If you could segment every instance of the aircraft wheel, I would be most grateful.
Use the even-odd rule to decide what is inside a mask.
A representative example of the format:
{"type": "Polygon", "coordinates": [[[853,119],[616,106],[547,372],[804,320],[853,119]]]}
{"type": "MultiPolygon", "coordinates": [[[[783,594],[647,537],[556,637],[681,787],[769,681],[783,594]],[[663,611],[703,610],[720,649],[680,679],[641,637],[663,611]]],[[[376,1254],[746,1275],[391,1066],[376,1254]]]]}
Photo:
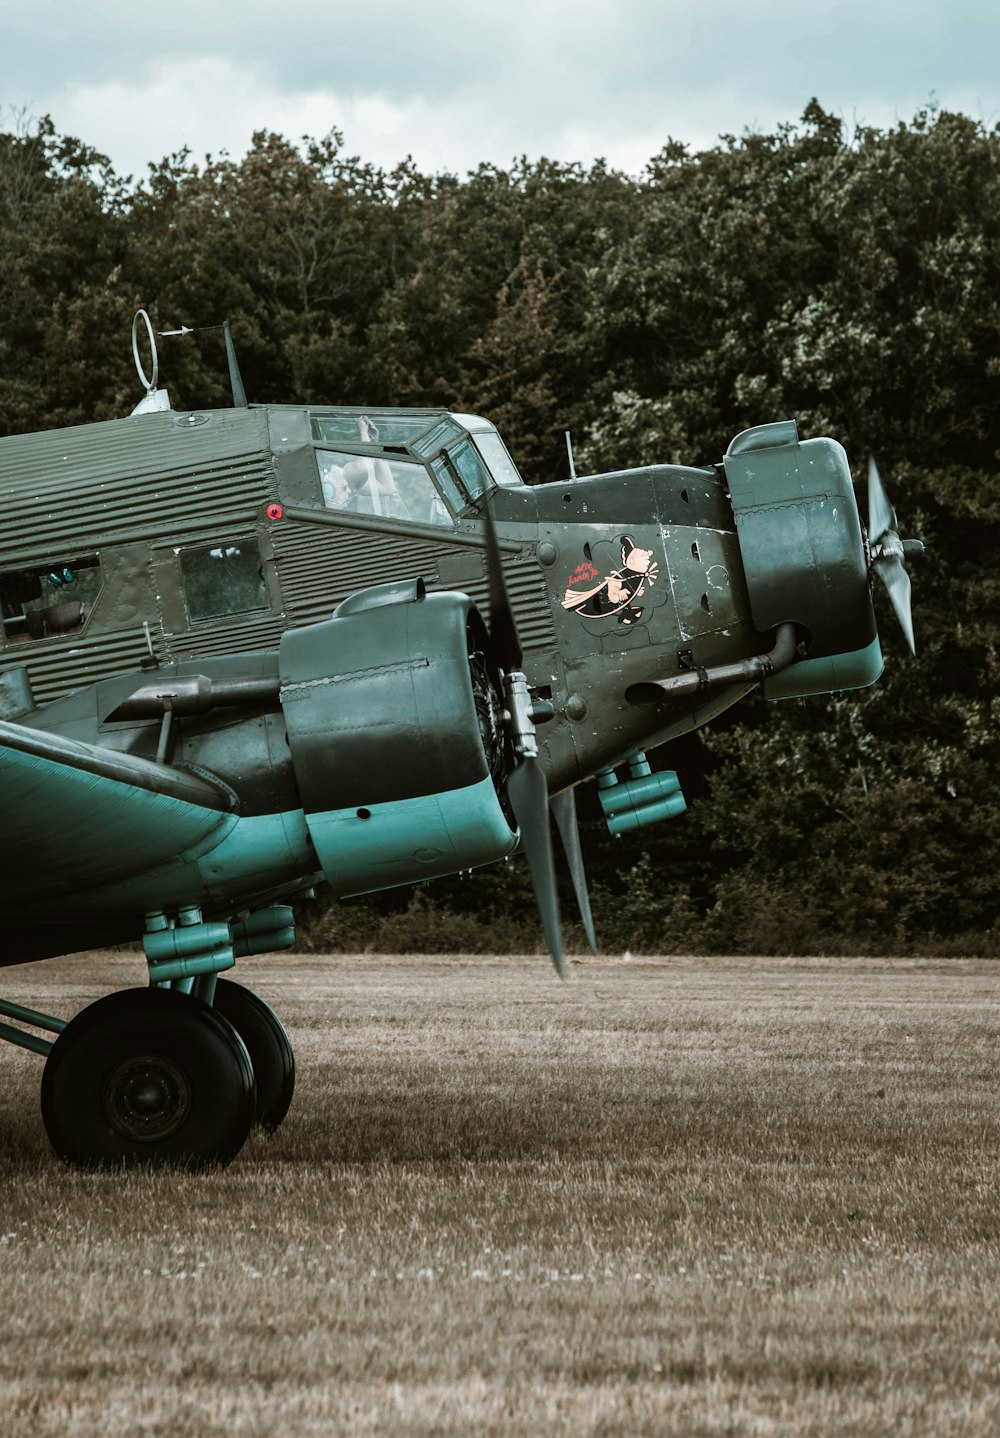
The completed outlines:
{"type": "Polygon", "coordinates": [[[42,1119],[52,1146],[59,1158],[84,1167],[174,1166],[191,1168],[228,1163],[239,1153],[253,1121],[256,1096],[253,1068],[244,1043],[229,1022],[202,1001],[176,991],[152,988],[121,991],[100,999],[77,1015],[57,1038],[45,1064],[41,1092],[42,1119]]]}
{"type": "Polygon", "coordinates": [[[252,991],[234,982],[220,979],[216,987],[214,1006],[234,1028],[246,1045],[256,1078],[257,1096],[254,1122],[269,1131],[276,1130],[288,1112],[294,1090],[295,1070],[293,1051],[285,1029],[269,1005],[252,991]]]}

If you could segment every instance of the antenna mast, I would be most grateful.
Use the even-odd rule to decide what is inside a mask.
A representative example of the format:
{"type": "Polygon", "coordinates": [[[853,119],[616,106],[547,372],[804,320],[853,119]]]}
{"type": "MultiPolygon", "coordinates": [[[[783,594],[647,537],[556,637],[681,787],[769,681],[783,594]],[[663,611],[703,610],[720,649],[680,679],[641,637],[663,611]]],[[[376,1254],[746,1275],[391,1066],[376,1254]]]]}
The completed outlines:
{"type": "Polygon", "coordinates": [[[571,436],[571,432],[567,430],[565,436],[571,480],[575,481],[578,476],[575,468],[571,436]]]}

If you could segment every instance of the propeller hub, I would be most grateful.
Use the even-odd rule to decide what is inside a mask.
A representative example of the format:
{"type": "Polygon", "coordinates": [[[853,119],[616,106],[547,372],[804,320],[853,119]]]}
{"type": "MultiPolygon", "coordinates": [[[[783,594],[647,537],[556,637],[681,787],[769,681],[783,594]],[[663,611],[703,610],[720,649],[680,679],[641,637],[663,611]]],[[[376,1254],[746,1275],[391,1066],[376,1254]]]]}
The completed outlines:
{"type": "Polygon", "coordinates": [[[538,747],[532,701],[524,671],[514,670],[503,674],[503,681],[505,705],[505,719],[515,753],[522,758],[537,759],[538,747]]]}
{"type": "Polygon", "coordinates": [[[881,559],[902,561],[905,552],[903,543],[896,531],[887,531],[881,538],[872,551],[872,559],[876,562],[881,559]]]}

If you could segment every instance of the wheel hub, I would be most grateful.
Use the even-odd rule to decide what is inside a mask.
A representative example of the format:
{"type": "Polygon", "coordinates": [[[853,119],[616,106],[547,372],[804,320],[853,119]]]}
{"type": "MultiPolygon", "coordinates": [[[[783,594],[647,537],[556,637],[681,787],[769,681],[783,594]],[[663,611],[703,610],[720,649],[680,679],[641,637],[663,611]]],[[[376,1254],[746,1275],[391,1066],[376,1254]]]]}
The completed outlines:
{"type": "Polygon", "coordinates": [[[115,1131],[132,1140],[154,1142],[172,1134],[182,1125],[191,1108],[191,1090],[183,1072],[175,1063],[161,1055],[136,1055],[124,1060],[108,1076],[103,1087],[102,1100],[106,1118],[115,1131]]]}

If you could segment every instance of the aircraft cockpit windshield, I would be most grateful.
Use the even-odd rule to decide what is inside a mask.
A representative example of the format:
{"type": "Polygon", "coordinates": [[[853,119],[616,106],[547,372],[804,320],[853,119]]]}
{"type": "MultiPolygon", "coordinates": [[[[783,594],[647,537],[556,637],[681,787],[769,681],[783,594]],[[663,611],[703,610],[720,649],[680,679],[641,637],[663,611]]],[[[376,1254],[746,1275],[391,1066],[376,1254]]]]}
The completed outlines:
{"type": "Polygon", "coordinates": [[[497,484],[504,487],[524,487],[524,482],[495,426],[480,416],[460,414],[453,417],[466,427],[481,458],[497,484]]]}
{"type": "Polygon", "coordinates": [[[481,417],[434,412],[391,414],[342,411],[313,417],[313,433],[325,507],[347,513],[376,515],[440,527],[454,527],[454,516],[468,510],[495,487],[524,485],[495,427],[481,417]]]}

